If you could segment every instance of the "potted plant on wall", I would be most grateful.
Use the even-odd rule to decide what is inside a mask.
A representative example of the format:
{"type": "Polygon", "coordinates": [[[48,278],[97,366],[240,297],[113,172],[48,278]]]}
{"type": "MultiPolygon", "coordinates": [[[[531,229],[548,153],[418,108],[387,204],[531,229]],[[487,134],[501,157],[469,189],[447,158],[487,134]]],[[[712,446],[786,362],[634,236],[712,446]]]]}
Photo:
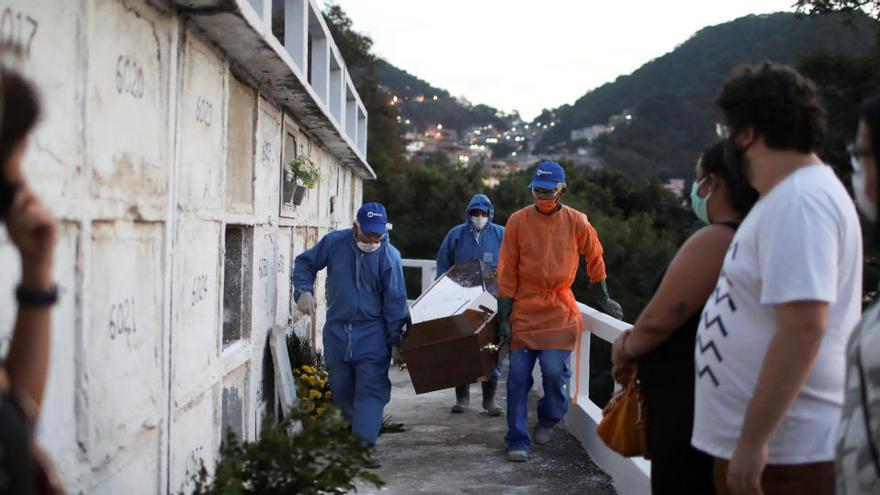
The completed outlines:
{"type": "Polygon", "coordinates": [[[288,163],[286,172],[296,181],[296,187],[292,192],[291,203],[295,205],[300,205],[307,189],[314,189],[320,178],[320,174],[317,165],[310,160],[305,154],[301,154],[288,163]]]}

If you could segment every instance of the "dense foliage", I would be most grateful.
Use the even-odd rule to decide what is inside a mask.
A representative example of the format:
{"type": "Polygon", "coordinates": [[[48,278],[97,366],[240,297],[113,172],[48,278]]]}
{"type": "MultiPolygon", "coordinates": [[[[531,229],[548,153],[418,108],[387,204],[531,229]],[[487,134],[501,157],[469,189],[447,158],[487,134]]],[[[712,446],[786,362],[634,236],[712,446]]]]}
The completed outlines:
{"type": "Polygon", "coordinates": [[[351,432],[348,425],[336,409],[318,418],[313,418],[307,411],[299,410],[278,424],[268,420],[264,421],[258,441],[243,443],[229,430],[220,450],[220,458],[211,476],[204,465],[193,478],[194,486],[193,495],[241,495],[336,494],[348,493],[354,490],[354,480],[359,478],[378,486],[383,484],[375,474],[365,471],[363,467],[369,456],[370,448],[351,432]],[[297,424],[303,424],[302,429],[293,435],[297,424]]]}

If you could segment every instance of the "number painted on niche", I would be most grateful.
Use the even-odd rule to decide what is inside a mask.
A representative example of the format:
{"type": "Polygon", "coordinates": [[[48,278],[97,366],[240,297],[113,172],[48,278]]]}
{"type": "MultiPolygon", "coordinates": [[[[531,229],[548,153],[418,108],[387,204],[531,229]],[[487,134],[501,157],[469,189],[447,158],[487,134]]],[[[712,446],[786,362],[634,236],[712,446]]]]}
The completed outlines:
{"type": "Polygon", "coordinates": [[[115,81],[117,90],[119,94],[127,94],[132,96],[137,99],[141,99],[144,95],[144,73],[143,69],[138,63],[123,55],[120,55],[117,60],[115,81]]]}
{"type": "Polygon", "coordinates": [[[195,278],[194,281],[192,291],[192,306],[195,306],[199,303],[203,301],[207,298],[208,290],[208,275],[202,275],[195,278]]]}
{"type": "Polygon", "coordinates": [[[32,45],[38,29],[39,22],[25,13],[14,11],[7,6],[0,17],[0,40],[5,43],[21,48],[25,57],[29,57],[32,45]]]}
{"type": "Polygon", "coordinates": [[[212,118],[213,106],[210,102],[200,96],[197,101],[196,112],[196,116],[195,120],[203,124],[208,127],[211,127],[212,123],[212,118]]]}
{"type": "Polygon", "coordinates": [[[131,298],[112,305],[111,305],[109,321],[110,338],[113,339],[124,334],[132,334],[136,332],[135,315],[135,300],[131,298]]]}
{"type": "Polygon", "coordinates": [[[263,162],[266,163],[270,162],[272,159],[272,143],[267,141],[263,144],[261,157],[263,162]]]}

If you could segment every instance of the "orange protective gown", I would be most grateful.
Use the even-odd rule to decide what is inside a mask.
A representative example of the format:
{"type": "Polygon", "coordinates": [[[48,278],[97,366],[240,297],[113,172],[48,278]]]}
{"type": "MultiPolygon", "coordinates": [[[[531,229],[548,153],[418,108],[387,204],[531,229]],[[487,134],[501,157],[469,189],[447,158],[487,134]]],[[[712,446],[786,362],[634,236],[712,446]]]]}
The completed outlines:
{"type": "Polygon", "coordinates": [[[588,274],[592,284],[606,279],[603,249],[596,232],[585,214],[566,206],[551,215],[541,214],[531,205],[514,213],[507,222],[499,255],[498,292],[500,297],[513,298],[511,317],[511,349],[525,348],[539,350],[551,349],[574,350],[578,336],[585,328],[571,287],[576,276],[580,255],[586,256],[588,274]]]}

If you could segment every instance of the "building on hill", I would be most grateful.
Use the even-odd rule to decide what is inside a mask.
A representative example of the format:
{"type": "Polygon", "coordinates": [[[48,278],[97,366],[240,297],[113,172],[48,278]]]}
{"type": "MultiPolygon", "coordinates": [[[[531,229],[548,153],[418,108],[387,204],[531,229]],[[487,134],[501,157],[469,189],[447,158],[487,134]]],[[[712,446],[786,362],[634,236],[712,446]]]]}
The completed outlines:
{"type": "Polygon", "coordinates": [[[613,130],[612,126],[599,124],[580,129],[572,130],[570,138],[571,142],[575,143],[580,142],[592,143],[595,139],[602,135],[609,133],[613,130]]]}
{"type": "MultiPolygon", "coordinates": [[[[7,8],[14,18],[27,20],[32,29],[19,34],[28,54],[24,69],[41,90],[45,112],[24,163],[37,193],[47,200],[60,222],[56,275],[62,297],[54,312],[50,378],[37,438],[57,462],[70,493],[174,493],[187,490],[187,481],[202,461],[212,467],[226,427],[248,440],[257,436],[262,415],[273,412],[276,393],[266,335],[274,325],[287,325],[291,260],[331,230],[350,226],[361,200],[363,181],[376,177],[366,160],[367,113],[315,0],[84,0],[80,1],[32,0],[7,8]],[[284,165],[303,154],[320,168],[318,187],[300,196],[284,165]]],[[[13,289],[19,278],[16,251],[3,233],[0,255],[12,269],[0,272],[1,322],[7,348],[14,315],[13,289]]],[[[320,321],[295,321],[296,329],[320,342],[320,321]]],[[[324,280],[321,276],[316,292],[323,307],[324,280]]]]}

